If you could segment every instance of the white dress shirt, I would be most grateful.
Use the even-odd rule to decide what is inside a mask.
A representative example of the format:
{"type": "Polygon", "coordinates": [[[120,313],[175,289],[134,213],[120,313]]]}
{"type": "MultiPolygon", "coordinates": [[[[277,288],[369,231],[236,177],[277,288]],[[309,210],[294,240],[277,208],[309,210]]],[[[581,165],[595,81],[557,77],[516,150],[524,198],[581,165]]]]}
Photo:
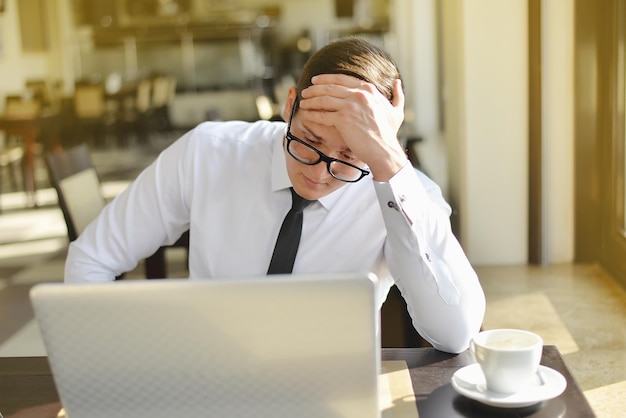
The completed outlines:
{"type": "MultiPolygon", "coordinates": [[[[204,279],[213,277],[254,276],[266,274],[281,223],[291,204],[290,186],[283,143],[286,127],[283,122],[254,122],[204,122],[172,144],[121,194],[108,205],[69,248],[65,273],[66,282],[111,281],[116,276],[135,267],[139,261],[155,252],[159,246],[173,243],[185,230],[190,229],[189,274],[191,279],[204,279]]],[[[349,183],[305,208],[301,241],[293,270],[293,274],[374,272],[378,277],[377,302],[380,309],[393,283],[397,285],[406,302],[416,330],[437,348],[444,351],[457,352],[464,350],[481,325],[485,307],[484,295],[475,273],[451,230],[449,219],[450,209],[437,185],[408,164],[387,183],[375,182],[370,175],[356,183],[349,183]]]]}

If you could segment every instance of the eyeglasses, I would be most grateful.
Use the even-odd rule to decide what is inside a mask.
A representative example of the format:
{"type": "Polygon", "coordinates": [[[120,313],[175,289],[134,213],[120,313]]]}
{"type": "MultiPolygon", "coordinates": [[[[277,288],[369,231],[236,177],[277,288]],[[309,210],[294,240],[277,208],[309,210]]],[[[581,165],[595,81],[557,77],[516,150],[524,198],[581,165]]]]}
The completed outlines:
{"type": "Polygon", "coordinates": [[[293,118],[296,103],[295,100],[291,111],[291,115],[288,123],[286,136],[287,142],[287,150],[290,156],[299,162],[308,165],[315,165],[323,161],[327,163],[327,168],[332,177],[340,181],[352,183],[357,182],[370,173],[369,171],[342,160],[330,157],[304,141],[298,138],[291,133],[291,122],[293,118]]]}

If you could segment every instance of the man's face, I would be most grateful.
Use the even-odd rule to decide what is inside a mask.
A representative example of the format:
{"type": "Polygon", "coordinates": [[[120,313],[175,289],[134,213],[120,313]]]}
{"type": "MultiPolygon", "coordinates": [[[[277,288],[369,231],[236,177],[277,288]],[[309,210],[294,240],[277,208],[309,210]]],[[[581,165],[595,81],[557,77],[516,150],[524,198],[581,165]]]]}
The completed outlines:
{"type": "MultiPolygon", "coordinates": [[[[336,128],[322,125],[312,122],[308,116],[311,112],[300,109],[292,117],[290,129],[291,134],[311,146],[330,157],[340,159],[363,167],[361,162],[356,161],[336,128]]],[[[316,200],[333,192],[348,183],[336,179],[329,173],[327,163],[322,161],[314,165],[307,165],[298,161],[287,152],[287,140],[284,139],[284,149],[288,174],[296,192],[305,199],[316,200]]]]}

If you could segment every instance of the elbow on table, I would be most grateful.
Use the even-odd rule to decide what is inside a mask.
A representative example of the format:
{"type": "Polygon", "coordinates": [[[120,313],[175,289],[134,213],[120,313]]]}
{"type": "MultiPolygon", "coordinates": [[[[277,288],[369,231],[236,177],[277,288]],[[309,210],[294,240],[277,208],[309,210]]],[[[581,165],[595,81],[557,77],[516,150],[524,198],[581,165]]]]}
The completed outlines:
{"type": "Polygon", "coordinates": [[[426,338],[437,350],[449,353],[458,354],[468,349],[471,340],[479,331],[479,329],[469,328],[462,329],[455,327],[457,329],[448,329],[447,332],[443,332],[439,335],[433,338],[426,338]]]}
{"type": "Polygon", "coordinates": [[[458,354],[468,349],[471,338],[467,339],[459,339],[452,341],[440,341],[442,342],[434,341],[430,341],[434,348],[440,351],[453,354],[458,354]]]}
{"type": "Polygon", "coordinates": [[[440,351],[457,354],[462,352],[468,349],[471,340],[479,333],[481,329],[484,309],[481,314],[468,316],[452,321],[452,325],[447,325],[439,324],[435,329],[421,333],[423,337],[433,345],[433,347],[440,351]]]}

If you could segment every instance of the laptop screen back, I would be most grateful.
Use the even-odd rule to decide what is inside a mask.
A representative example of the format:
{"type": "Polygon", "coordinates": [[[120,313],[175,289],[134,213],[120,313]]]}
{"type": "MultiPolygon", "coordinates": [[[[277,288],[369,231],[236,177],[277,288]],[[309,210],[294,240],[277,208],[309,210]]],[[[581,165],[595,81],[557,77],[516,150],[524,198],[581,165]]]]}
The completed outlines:
{"type": "Polygon", "coordinates": [[[40,327],[59,394],[69,418],[128,417],[293,417],[320,418],[349,417],[359,418],[378,417],[377,380],[380,364],[379,342],[377,337],[378,315],[374,301],[374,282],[364,276],[320,277],[275,276],[271,277],[195,281],[176,279],[148,281],[141,280],[100,284],[44,284],[33,287],[31,298],[40,327]]]}

